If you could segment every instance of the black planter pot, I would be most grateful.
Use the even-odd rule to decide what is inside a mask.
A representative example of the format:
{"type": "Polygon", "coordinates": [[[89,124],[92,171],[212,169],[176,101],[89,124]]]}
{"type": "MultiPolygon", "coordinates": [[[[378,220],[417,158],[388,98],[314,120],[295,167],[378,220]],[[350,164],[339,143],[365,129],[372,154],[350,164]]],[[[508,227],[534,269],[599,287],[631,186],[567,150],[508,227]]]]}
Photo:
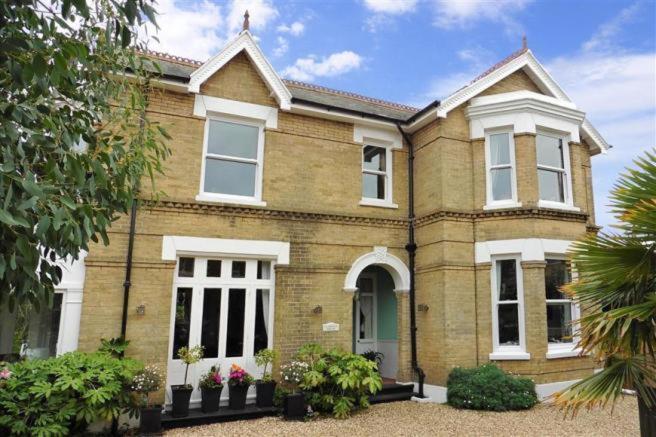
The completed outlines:
{"type": "Polygon", "coordinates": [[[256,405],[259,407],[269,407],[273,406],[273,402],[274,398],[276,383],[275,381],[271,381],[267,382],[257,381],[256,384],[256,405]]]}
{"type": "Polygon", "coordinates": [[[215,412],[219,410],[220,398],[223,387],[223,386],[217,388],[201,388],[201,408],[202,412],[206,413],[215,412]]]}
{"type": "Polygon", "coordinates": [[[189,406],[190,398],[194,387],[182,385],[171,385],[172,397],[172,417],[186,417],[189,413],[189,406]]]}
{"type": "Polygon", "coordinates": [[[238,410],[240,409],[244,409],[246,404],[246,399],[249,385],[229,385],[229,408],[238,410]]]}
{"type": "Polygon", "coordinates": [[[139,430],[141,434],[155,434],[161,432],[161,417],[162,409],[160,405],[149,407],[142,407],[140,410],[140,417],[139,430]]]}
{"type": "Polygon", "coordinates": [[[284,399],[283,407],[284,418],[292,420],[300,420],[304,418],[306,413],[304,393],[296,393],[287,395],[284,399]]]}

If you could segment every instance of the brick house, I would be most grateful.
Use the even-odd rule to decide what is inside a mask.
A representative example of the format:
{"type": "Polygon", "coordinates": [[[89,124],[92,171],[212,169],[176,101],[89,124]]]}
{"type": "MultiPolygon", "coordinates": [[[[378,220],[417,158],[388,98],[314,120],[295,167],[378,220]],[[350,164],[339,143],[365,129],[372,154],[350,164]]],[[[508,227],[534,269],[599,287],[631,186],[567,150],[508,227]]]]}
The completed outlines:
{"type": "Polygon", "coordinates": [[[135,218],[129,296],[124,310],[125,276],[132,217],[121,218],[112,228],[110,246],[93,246],[85,259],[72,267],[59,291],[59,312],[50,319],[50,353],[75,349],[96,350],[100,338],[120,336],[124,314],[130,355],[167,369],[167,385],[181,383],[184,371],[174,352],[182,345],[204,345],[206,358],[192,369],[191,381],[212,365],[237,363],[258,374],[252,355],[261,348],[272,347],[287,361],[303,343],[314,342],[359,352],[374,350],[384,353],[381,375],[402,382],[418,382],[419,368],[425,375],[424,394],[443,402],[447,375],[454,366],[475,366],[492,361],[508,370],[534,378],[541,396],[593,372],[593,362],[576,351],[576,335],[569,323],[580,309],[557,289],[571,277],[565,255],[572,241],[595,229],[590,156],[605,152],[608,145],[525,46],[444,100],[421,109],[279,78],[247,29],[205,64],[155,53],[162,67],[158,91],[150,97],[149,115],[168,129],[173,154],[157,187],[167,193],[158,204],[143,199],[135,218]]]}

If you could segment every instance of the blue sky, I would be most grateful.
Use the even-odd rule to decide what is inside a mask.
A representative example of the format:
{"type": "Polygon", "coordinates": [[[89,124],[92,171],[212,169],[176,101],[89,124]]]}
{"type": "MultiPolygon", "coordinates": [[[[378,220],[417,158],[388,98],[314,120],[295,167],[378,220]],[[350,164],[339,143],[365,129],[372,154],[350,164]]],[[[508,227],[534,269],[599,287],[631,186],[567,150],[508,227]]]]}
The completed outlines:
{"type": "Polygon", "coordinates": [[[435,99],[443,98],[521,46],[521,35],[526,34],[532,51],[613,147],[608,154],[593,157],[593,172],[598,223],[605,226],[615,221],[606,206],[608,193],[620,172],[643,151],[656,147],[656,0],[366,0],[300,1],[264,0],[159,0],[160,19],[159,42],[151,44],[151,48],[202,61],[219,51],[223,44],[240,30],[245,8],[250,11],[251,29],[271,63],[282,76],[420,107],[435,99]]]}

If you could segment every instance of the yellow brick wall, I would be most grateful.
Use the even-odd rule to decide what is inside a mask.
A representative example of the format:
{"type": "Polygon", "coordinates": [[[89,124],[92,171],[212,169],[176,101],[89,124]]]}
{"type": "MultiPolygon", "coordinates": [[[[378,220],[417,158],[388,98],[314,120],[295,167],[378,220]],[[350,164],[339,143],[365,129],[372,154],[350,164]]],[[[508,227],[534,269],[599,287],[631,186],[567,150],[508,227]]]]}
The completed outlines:
{"type": "MultiPolygon", "coordinates": [[[[302,344],[312,341],[351,350],[353,296],[342,290],[346,273],[359,256],[372,251],[373,246],[385,246],[407,264],[407,146],[394,152],[394,199],[398,210],[359,206],[361,179],[361,145],[353,142],[353,124],[279,112],[278,128],[265,130],[263,197],[268,206],[261,208],[195,202],[199,190],[205,120],[193,116],[193,95],[160,90],[151,96],[149,115],[168,129],[173,138],[170,143],[173,154],[166,164],[166,176],[157,178],[157,187],[166,193],[159,204],[143,203],[138,216],[128,320],[129,355],[167,367],[174,262],[161,260],[162,235],[178,235],[291,242],[291,265],[276,267],[276,312],[274,322],[274,347],[281,352],[281,360],[289,359],[302,344]],[[330,321],[341,324],[339,332],[322,332],[322,324],[330,321]],[[136,306],[144,304],[146,315],[136,315],[136,306]],[[320,315],[311,311],[319,304],[324,309],[320,315]]],[[[450,369],[457,365],[472,366],[486,362],[491,342],[489,267],[474,264],[474,242],[514,238],[577,239],[593,221],[583,213],[592,211],[590,156],[585,145],[571,144],[575,203],[582,208],[582,214],[548,213],[529,206],[535,198],[534,136],[516,136],[520,199],[527,207],[511,212],[482,212],[485,196],[485,166],[482,140],[471,141],[463,107],[415,132],[415,195],[417,219],[417,304],[427,304],[430,310],[417,314],[419,362],[428,375],[427,383],[444,385],[450,369]]],[[[100,339],[119,335],[129,220],[125,216],[112,226],[110,247],[93,246],[88,257],[80,335],[80,350],[94,350],[100,339]]],[[[538,266],[525,287],[533,302],[526,335],[536,358],[524,363],[503,363],[504,367],[547,381],[573,379],[590,370],[586,359],[543,360],[543,290],[538,266]]],[[[245,54],[238,55],[200,88],[204,94],[276,107],[276,103],[245,54]]],[[[408,294],[398,293],[399,379],[411,380],[408,294]]],[[[532,88],[524,72],[516,73],[485,92],[490,93],[532,88]]]]}

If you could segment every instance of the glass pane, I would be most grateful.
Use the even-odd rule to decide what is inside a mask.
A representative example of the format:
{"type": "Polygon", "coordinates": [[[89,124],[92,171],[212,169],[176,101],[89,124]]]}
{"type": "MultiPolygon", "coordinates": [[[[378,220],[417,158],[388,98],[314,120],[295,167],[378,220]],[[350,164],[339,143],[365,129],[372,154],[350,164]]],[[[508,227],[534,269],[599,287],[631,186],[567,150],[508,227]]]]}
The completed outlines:
{"type": "Polygon", "coordinates": [[[206,276],[209,277],[220,277],[221,275],[221,260],[208,260],[207,263],[207,269],[206,276]]]}
{"type": "Polygon", "coordinates": [[[232,278],[245,278],[246,268],[246,262],[244,261],[232,261],[232,275],[231,273],[232,278]]]}
{"type": "Polygon", "coordinates": [[[519,327],[518,308],[518,304],[502,304],[498,306],[498,318],[499,340],[499,345],[506,346],[519,345],[519,327]]]}
{"type": "Polygon", "coordinates": [[[512,301],[517,300],[517,283],[516,260],[512,259],[508,260],[503,260],[497,261],[497,265],[496,272],[497,276],[498,298],[499,301],[503,301],[508,300],[512,301]]]}
{"type": "Polygon", "coordinates": [[[547,303],[547,317],[548,339],[548,343],[569,343],[573,342],[572,327],[571,323],[572,319],[572,303],[547,303]]]}
{"type": "Polygon", "coordinates": [[[208,153],[244,158],[257,159],[257,151],[259,131],[258,127],[239,124],[214,120],[210,120],[208,143],[208,153]]]}
{"type": "Polygon", "coordinates": [[[537,161],[539,165],[544,165],[564,169],[564,163],[562,145],[562,139],[543,135],[536,135],[537,155],[537,161]]]}
{"type": "Polygon", "coordinates": [[[561,260],[547,259],[547,264],[545,270],[545,277],[546,299],[568,299],[570,298],[559,290],[561,286],[571,282],[570,274],[567,261],[565,260],[561,260]]]}
{"type": "Polygon", "coordinates": [[[511,168],[505,168],[501,169],[491,169],[492,196],[494,201],[512,199],[511,176],[511,168]]]}
{"type": "Polygon", "coordinates": [[[243,355],[244,337],[245,303],[246,289],[229,289],[227,333],[226,344],[226,357],[239,357],[243,355]]]}
{"type": "Polygon", "coordinates": [[[254,345],[254,354],[259,351],[268,347],[269,314],[269,304],[270,292],[266,289],[257,289],[256,294],[255,322],[254,345]]]}
{"type": "Polygon", "coordinates": [[[363,168],[366,169],[380,171],[386,171],[386,149],[381,147],[369,146],[365,146],[363,149],[363,168]]]}
{"type": "Polygon", "coordinates": [[[204,358],[217,358],[218,356],[220,317],[221,289],[215,288],[205,288],[204,292],[201,334],[201,344],[204,348],[204,358]]]}
{"type": "Polygon", "coordinates": [[[56,356],[63,294],[57,292],[53,297],[53,307],[51,308],[44,304],[40,308],[39,312],[35,312],[34,307],[27,315],[29,319],[28,325],[27,342],[27,348],[26,353],[29,358],[46,358],[56,356]]]}
{"type": "Polygon", "coordinates": [[[233,195],[250,196],[254,196],[255,190],[255,180],[256,164],[220,160],[207,158],[206,161],[204,187],[205,192],[233,195]]]}
{"type": "Polygon", "coordinates": [[[362,339],[369,339],[373,338],[373,296],[360,294],[359,299],[360,315],[359,338],[362,339]]]}
{"type": "Polygon", "coordinates": [[[357,281],[357,287],[359,291],[365,293],[369,293],[373,292],[373,282],[371,278],[369,277],[360,277],[357,281]]]}
{"type": "Polygon", "coordinates": [[[561,172],[539,169],[538,170],[540,199],[557,202],[564,202],[564,198],[563,173],[561,172]]]}
{"type": "Polygon", "coordinates": [[[257,279],[262,279],[266,280],[270,279],[271,271],[271,262],[267,261],[258,261],[257,264],[257,279]]]}
{"type": "Polygon", "coordinates": [[[490,161],[492,166],[506,164],[510,164],[510,148],[509,133],[503,133],[501,134],[496,134],[490,135],[490,161]]]}
{"type": "Polygon", "coordinates": [[[194,277],[194,270],[195,258],[186,258],[184,257],[179,259],[178,276],[181,277],[194,277]]]}
{"type": "Polygon", "coordinates": [[[192,288],[178,288],[177,290],[175,314],[175,318],[172,359],[179,359],[177,353],[180,347],[189,346],[190,322],[191,314],[192,292],[192,288]]]}
{"type": "Polygon", "coordinates": [[[385,199],[385,176],[373,174],[363,173],[363,190],[362,194],[363,198],[385,199]]]}

